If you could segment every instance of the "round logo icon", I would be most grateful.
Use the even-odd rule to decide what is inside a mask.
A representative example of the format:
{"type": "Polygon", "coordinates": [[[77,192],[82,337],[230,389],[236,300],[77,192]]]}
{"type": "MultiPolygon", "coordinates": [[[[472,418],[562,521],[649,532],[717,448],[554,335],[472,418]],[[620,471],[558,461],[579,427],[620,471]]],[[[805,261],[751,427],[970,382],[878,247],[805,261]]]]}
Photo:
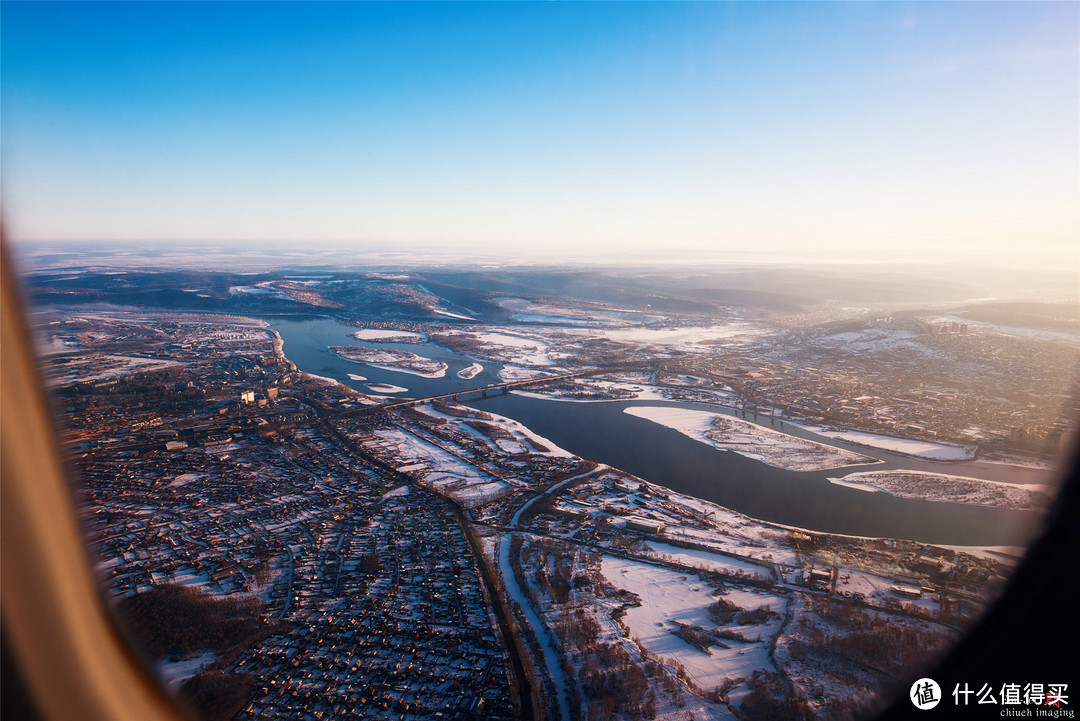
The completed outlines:
{"type": "Polygon", "coordinates": [[[916,707],[921,710],[928,710],[937,706],[941,699],[941,691],[940,687],[933,679],[927,678],[921,678],[912,685],[909,696],[916,707]]]}

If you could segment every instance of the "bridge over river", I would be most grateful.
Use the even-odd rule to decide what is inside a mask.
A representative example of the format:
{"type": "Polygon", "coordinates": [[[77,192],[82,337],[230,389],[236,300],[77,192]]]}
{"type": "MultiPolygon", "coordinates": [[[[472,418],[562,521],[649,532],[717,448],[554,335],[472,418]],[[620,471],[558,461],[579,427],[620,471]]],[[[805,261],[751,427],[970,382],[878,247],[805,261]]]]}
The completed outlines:
{"type": "Polygon", "coordinates": [[[373,415],[428,403],[437,400],[463,401],[484,398],[494,395],[506,395],[510,390],[539,386],[574,378],[595,376],[615,372],[640,369],[650,366],[646,361],[593,368],[567,373],[513,381],[470,389],[453,391],[421,398],[408,399],[374,406],[368,406],[335,412],[335,416],[340,417],[373,415]]]}
{"type": "MultiPolygon", "coordinates": [[[[637,362],[594,368],[455,391],[419,398],[407,399],[376,405],[342,409],[328,407],[320,403],[305,403],[314,414],[305,418],[276,420],[256,426],[250,426],[251,418],[218,420],[217,414],[203,418],[199,422],[177,429],[176,439],[199,444],[203,439],[217,435],[223,436],[238,432],[253,430],[264,432],[338,418],[351,417],[369,417],[438,400],[466,401],[506,394],[513,389],[534,387],[574,378],[595,376],[614,372],[643,369],[650,366],[650,362],[637,362]]],[[[166,440],[139,440],[109,446],[110,452],[132,450],[141,451],[162,449],[166,447],[166,440]]]]}

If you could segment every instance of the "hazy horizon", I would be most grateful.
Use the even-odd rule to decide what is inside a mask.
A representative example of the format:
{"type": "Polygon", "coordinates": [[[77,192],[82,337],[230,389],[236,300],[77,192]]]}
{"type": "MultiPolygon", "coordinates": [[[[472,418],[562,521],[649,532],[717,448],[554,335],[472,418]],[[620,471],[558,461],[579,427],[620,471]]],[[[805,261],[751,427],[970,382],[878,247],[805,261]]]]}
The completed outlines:
{"type": "Polygon", "coordinates": [[[821,292],[821,283],[836,285],[835,295],[848,295],[858,286],[857,295],[867,301],[887,301],[898,293],[918,303],[953,302],[976,303],[999,301],[1078,302],[1080,295],[1076,274],[1069,268],[1031,270],[907,259],[903,262],[835,261],[827,258],[805,259],[753,257],[749,254],[724,258],[697,258],[677,253],[579,257],[559,259],[456,252],[436,248],[416,249],[368,248],[364,249],[295,247],[252,249],[249,245],[223,246],[212,242],[179,244],[162,249],[135,243],[76,242],[49,244],[17,241],[11,244],[13,261],[22,273],[43,275],[85,271],[109,274],[128,272],[145,273],[193,272],[240,276],[272,274],[276,272],[318,273],[421,273],[433,270],[576,273],[583,272],[628,276],[700,277],[711,287],[776,290],[798,294],[812,288],[811,295],[821,292]]]}

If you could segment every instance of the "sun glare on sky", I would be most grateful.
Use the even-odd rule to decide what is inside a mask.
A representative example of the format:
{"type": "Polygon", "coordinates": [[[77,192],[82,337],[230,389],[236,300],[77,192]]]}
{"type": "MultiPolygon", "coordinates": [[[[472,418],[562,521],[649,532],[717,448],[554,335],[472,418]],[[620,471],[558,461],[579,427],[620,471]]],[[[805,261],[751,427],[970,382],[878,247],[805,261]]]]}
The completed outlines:
{"type": "Polygon", "coordinates": [[[160,243],[188,240],[236,243],[455,248],[549,257],[679,252],[718,258],[750,254],[791,259],[959,261],[1006,265],[1077,267],[1080,242],[1080,3],[916,3],[38,3],[2,3],[2,167],[4,219],[12,236],[24,242],[94,240],[160,243]]]}

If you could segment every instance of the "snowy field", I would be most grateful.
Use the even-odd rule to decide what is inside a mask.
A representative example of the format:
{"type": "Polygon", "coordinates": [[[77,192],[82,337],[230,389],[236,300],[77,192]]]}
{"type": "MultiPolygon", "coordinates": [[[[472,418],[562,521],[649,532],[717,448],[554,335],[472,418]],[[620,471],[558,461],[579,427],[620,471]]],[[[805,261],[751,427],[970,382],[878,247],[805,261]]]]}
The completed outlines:
{"type": "Polygon", "coordinates": [[[416,436],[399,429],[381,429],[373,433],[384,450],[390,451],[401,465],[401,469],[418,474],[424,484],[439,492],[450,496],[467,507],[485,503],[509,491],[509,484],[460,459],[451,453],[416,436]]]}
{"type": "Polygon", "coordinates": [[[668,544],[652,541],[648,541],[645,545],[645,554],[662,560],[671,560],[678,563],[710,571],[729,574],[735,572],[750,574],[767,580],[771,578],[771,574],[763,566],[703,550],[682,548],[668,544]]]}
{"type": "Polygon", "coordinates": [[[208,652],[177,661],[169,661],[165,660],[159,661],[155,664],[155,669],[159,677],[170,691],[177,691],[180,685],[189,678],[201,672],[217,658],[217,654],[213,652],[208,652]]]}
{"type": "Polygon", "coordinates": [[[669,526],[664,535],[685,541],[717,549],[722,552],[740,555],[759,560],[793,566],[799,564],[797,554],[788,547],[777,544],[776,531],[753,519],[715,505],[685,496],[678,496],[679,505],[697,509],[710,514],[718,529],[698,529],[687,526],[669,526]]]}
{"type": "Polygon", "coordinates": [[[832,483],[867,491],[881,491],[895,496],[936,501],[1019,509],[1039,508],[1047,505],[1048,497],[1042,492],[1043,486],[1025,486],[944,474],[914,471],[891,470],[854,473],[840,478],[829,478],[832,483]]]}
{"type": "Polygon", "coordinates": [[[553,303],[540,303],[526,298],[496,298],[495,303],[509,312],[515,320],[526,322],[556,323],[576,326],[627,325],[661,321],[662,316],[643,313],[639,311],[615,308],[600,309],[596,308],[585,309],[571,306],[558,305],[553,303]]]}
{"type": "Polygon", "coordinates": [[[468,340],[472,346],[468,352],[472,356],[493,360],[504,364],[534,367],[541,366],[550,366],[554,362],[550,356],[550,343],[541,338],[523,333],[510,332],[501,329],[497,331],[475,331],[455,330],[447,331],[445,335],[451,335],[457,338],[468,340]]]}
{"type": "Polygon", "coordinates": [[[485,413],[482,418],[463,418],[442,413],[436,410],[429,404],[414,407],[414,410],[453,425],[458,432],[471,436],[498,452],[514,455],[528,453],[565,458],[574,458],[572,454],[559,447],[549,440],[538,435],[517,421],[506,417],[485,413]],[[465,422],[486,424],[502,431],[488,435],[465,422]]]}
{"type": "Polygon", "coordinates": [[[507,366],[500,369],[498,373],[499,379],[504,382],[511,382],[523,380],[529,380],[552,375],[552,371],[548,371],[512,366],[507,366]]]}
{"type": "Polygon", "coordinates": [[[663,346],[669,349],[693,350],[700,352],[702,348],[714,345],[744,342],[766,335],[768,331],[743,321],[734,321],[720,325],[674,328],[647,328],[611,329],[602,332],[610,340],[642,346],[663,346]]]}
{"type": "Polygon", "coordinates": [[[676,407],[633,406],[624,409],[624,412],[676,430],[693,439],[720,449],[734,451],[746,457],[777,467],[795,471],[812,471],[878,462],[876,460],[853,452],[790,436],[749,422],[710,412],[676,407]]]}
{"type": "MultiPolygon", "coordinates": [[[[629,608],[623,619],[632,637],[651,654],[669,664],[680,664],[697,687],[711,690],[729,679],[749,678],[757,669],[774,671],[768,656],[769,639],[779,631],[781,620],[775,617],[760,625],[724,625],[725,629],[742,634],[749,642],[730,640],[723,641],[729,648],[713,645],[705,652],[672,633],[677,627],[676,622],[698,627],[708,632],[719,628],[706,610],[717,601],[713,588],[695,577],[647,564],[606,556],[602,560],[602,572],[605,578],[616,587],[632,592],[640,598],[641,606],[629,608]]],[[[748,611],[766,605],[782,617],[786,602],[778,596],[730,587],[724,598],[748,611]]]]}
{"type": "Polygon", "coordinates": [[[64,385],[108,379],[130,374],[161,370],[166,368],[184,365],[178,361],[114,355],[94,356],[68,364],[64,367],[65,373],[49,378],[49,385],[64,385]]]}
{"type": "Polygon", "coordinates": [[[974,447],[967,447],[923,441],[905,439],[858,431],[837,431],[813,428],[814,431],[829,437],[883,450],[935,460],[957,461],[969,460],[973,457],[974,447]]]}
{"type": "MultiPolygon", "coordinates": [[[[908,584],[898,583],[896,579],[888,578],[875,574],[848,568],[843,568],[837,588],[837,592],[851,595],[860,594],[871,601],[874,605],[879,605],[888,600],[898,598],[893,590],[896,586],[908,584]]],[[[920,598],[914,599],[905,597],[901,599],[906,606],[917,608],[928,614],[937,613],[941,607],[938,595],[931,593],[923,593],[920,598]]]]}
{"type": "Polygon", "coordinates": [[[351,337],[361,340],[372,340],[386,342],[403,342],[420,343],[425,342],[426,338],[423,334],[417,332],[400,330],[365,328],[351,334],[351,337]]]}

